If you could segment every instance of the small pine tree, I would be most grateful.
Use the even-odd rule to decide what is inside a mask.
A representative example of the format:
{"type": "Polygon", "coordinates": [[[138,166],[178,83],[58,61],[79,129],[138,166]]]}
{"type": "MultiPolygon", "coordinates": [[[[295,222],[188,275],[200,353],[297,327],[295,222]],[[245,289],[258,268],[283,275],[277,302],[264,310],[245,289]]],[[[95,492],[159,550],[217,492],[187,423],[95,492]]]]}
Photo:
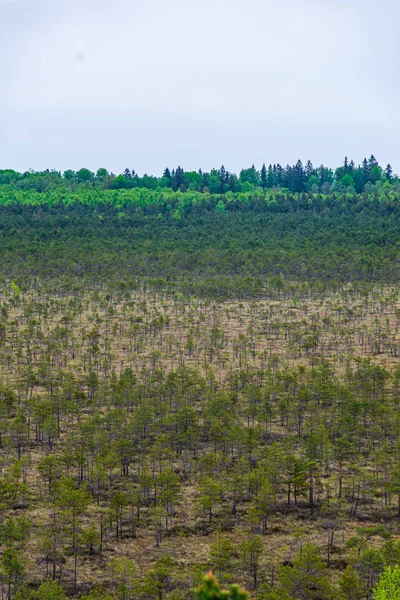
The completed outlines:
{"type": "Polygon", "coordinates": [[[249,574],[253,577],[253,583],[255,589],[257,586],[257,578],[260,566],[260,561],[263,550],[263,544],[262,539],[258,536],[254,536],[249,539],[242,542],[239,547],[239,550],[244,567],[248,570],[249,574]]]}
{"type": "Polygon", "coordinates": [[[34,596],[35,600],[64,600],[65,596],[63,588],[55,581],[47,580],[42,583],[34,596]]]}
{"type": "Polygon", "coordinates": [[[302,548],[293,561],[293,566],[283,566],[280,573],[280,582],[283,589],[289,596],[307,598],[307,600],[328,600],[333,597],[327,576],[327,571],[325,563],[319,551],[311,542],[307,542],[302,548]]]}
{"type": "Polygon", "coordinates": [[[339,581],[339,584],[341,592],[341,597],[345,600],[360,600],[364,597],[365,591],[362,586],[359,578],[357,574],[352,567],[348,565],[342,575],[339,581]]]}
{"type": "Polygon", "coordinates": [[[233,565],[234,548],[232,542],[228,539],[222,537],[220,531],[218,531],[216,540],[211,545],[209,553],[209,560],[212,570],[216,571],[219,577],[225,579],[229,573],[229,572],[233,565]]]}
{"type": "Polygon", "coordinates": [[[248,595],[244,588],[237,585],[233,585],[227,590],[222,590],[216,579],[210,571],[206,577],[205,577],[203,582],[195,591],[195,596],[197,600],[248,600],[248,595]]]}

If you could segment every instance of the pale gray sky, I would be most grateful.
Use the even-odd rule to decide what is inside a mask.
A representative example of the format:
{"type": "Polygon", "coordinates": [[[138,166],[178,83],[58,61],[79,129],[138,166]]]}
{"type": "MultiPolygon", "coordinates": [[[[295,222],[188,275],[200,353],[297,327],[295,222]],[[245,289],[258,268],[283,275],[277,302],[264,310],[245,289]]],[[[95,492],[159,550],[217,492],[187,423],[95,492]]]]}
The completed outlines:
{"type": "Polygon", "coordinates": [[[396,172],[400,172],[400,85],[398,76],[400,59],[400,5],[397,1],[347,0],[129,0],[0,0],[0,168],[35,169],[97,168],[103,166],[117,173],[127,167],[158,175],[167,166],[181,165],[187,170],[224,165],[230,170],[264,162],[292,163],[299,158],[336,167],[346,154],[357,162],[373,152],[381,163],[391,162],[396,172]]]}

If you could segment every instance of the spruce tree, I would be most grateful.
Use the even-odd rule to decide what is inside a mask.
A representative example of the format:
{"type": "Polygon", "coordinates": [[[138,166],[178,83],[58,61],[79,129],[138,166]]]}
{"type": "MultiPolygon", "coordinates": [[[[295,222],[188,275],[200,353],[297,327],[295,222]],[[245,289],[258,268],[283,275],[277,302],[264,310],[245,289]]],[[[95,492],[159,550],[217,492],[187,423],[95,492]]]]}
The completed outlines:
{"type": "Polygon", "coordinates": [[[388,181],[391,181],[393,176],[393,170],[390,164],[388,163],[386,167],[384,172],[385,172],[386,177],[388,181]]]}
{"type": "Polygon", "coordinates": [[[265,163],[262,165],[261,172],[261,184],[264,189],[267,187],[267,182],[268,184],[267,177],[267,171],[265,163]]]}

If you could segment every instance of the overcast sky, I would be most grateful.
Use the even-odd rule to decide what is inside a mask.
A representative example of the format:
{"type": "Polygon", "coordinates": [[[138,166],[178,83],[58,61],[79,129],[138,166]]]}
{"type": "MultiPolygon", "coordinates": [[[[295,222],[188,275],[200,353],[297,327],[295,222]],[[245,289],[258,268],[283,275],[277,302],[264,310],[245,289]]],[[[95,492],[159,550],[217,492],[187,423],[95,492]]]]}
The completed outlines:
{"type": "Polygon", "coordinates": [[[171,168],[179,164],[187,170],[224,165],[231,171],[262,162],[292,163],[299,158],[336,167],[346,154],[357,163],[372,152],[383,165],[390,161],[396,172],[400,172],[400,18],[400,5],[397,1],[347,0],[75,0],[0,0],[0,168],[23,170],[97,168],[103,166],[118,174],[126,167],[158,175],[167,164],[171,168]]]}

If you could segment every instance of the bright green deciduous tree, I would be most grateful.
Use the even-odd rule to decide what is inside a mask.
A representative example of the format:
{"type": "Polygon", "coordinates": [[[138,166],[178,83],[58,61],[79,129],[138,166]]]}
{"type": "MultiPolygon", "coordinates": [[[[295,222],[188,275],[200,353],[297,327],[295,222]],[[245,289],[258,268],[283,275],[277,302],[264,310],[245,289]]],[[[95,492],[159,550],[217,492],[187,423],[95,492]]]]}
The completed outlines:
{"type": "Polygon", "coordinates": [[[13,281],[11,283],[11,287],[13,294],[16,298],[19,298],[21,294],[21,291],[18,285],[13,281]]]}
{"type": "Polygon", "coordinates": [[[400,566],[397,565],[393,567],[390,566],[386,567],[378,582],[373,590],[373,600],[400,600],[400,566]]]}

